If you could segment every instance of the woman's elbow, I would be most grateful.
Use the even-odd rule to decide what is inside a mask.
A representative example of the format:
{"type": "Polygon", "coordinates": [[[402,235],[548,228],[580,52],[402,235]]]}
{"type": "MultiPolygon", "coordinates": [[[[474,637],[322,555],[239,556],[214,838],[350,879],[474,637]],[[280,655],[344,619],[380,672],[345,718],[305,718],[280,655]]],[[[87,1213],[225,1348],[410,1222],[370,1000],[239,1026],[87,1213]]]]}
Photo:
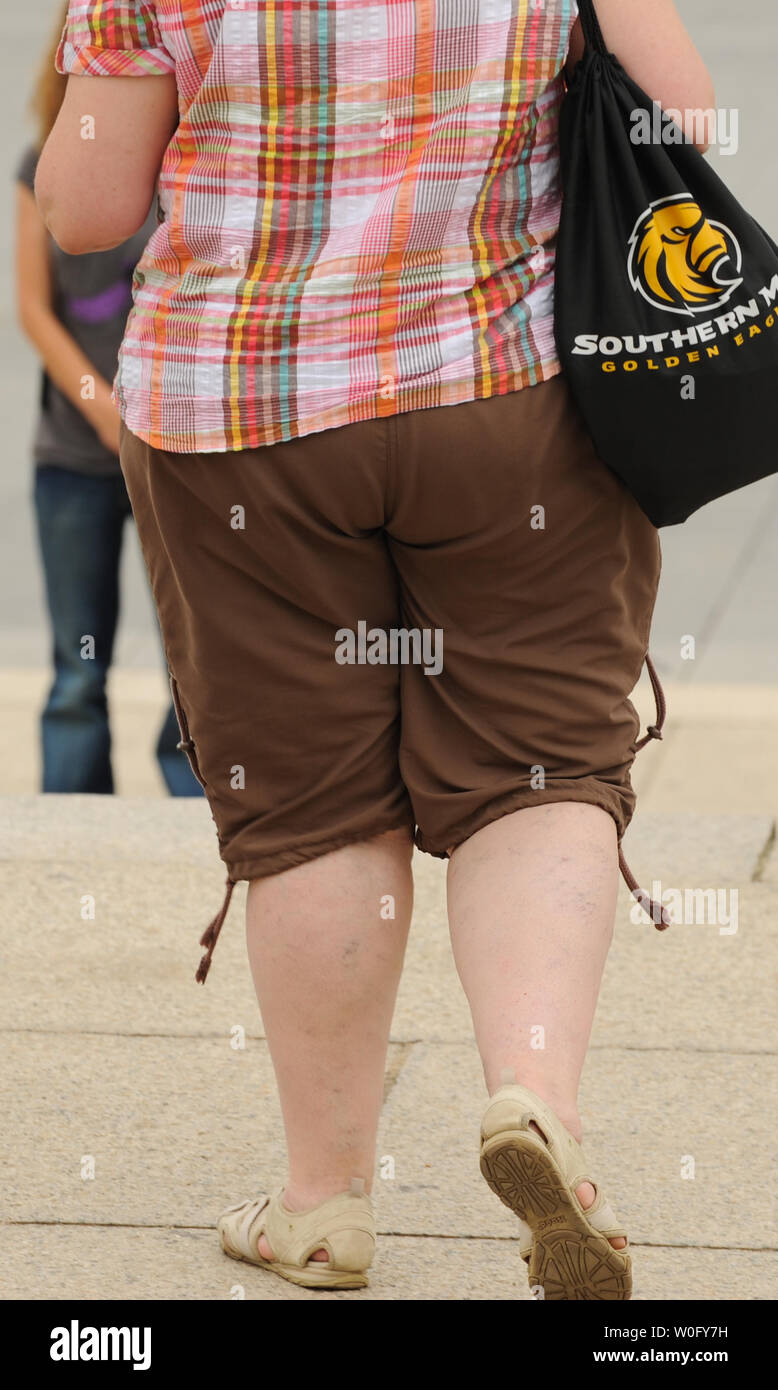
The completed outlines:
{"type": "Polygon", "coordinates": [[[16,322],[18,327],[24,336],[29,340],[33,340],[34,333],[33,328],[36,317],[35,312],[26,301],[17,297],[16,306],[16,322]]]}
{"type": "Polygon", "coordinates": [[[111,249],[121,244],[137,231],[145,219],[145,212],[137,218],[117,219],[94,215],[69,205],[68,200],[52,200],[39,203],[41,214],[48,230],[60,249],[65,253],[76,256],[111,249]]]}
{"type": "Polygon", "coordinates": [[[38,289],[17,292],[16,305],[16,322],[21,333],[34,348],[38,348],[45,331],[53,316],[51,304],[47,302],[38,289]]]}
{"type": "Polygon", "coordinates": [[[683,128],[686,135],[701,153],[705,153],[716,138],[718,123],[715,88],[709,73],[704,69],[696,86],[692,96],[683,113],[683,128]]]}
{"type": "Polygon", "coordinates": [[[59,248],[68,255],[77,256],[108,250],[119,245],[131,236],[133,232],[114,234],[101,233],[92,226],[85,227],[77,223],[71,223],[66,220],[60,221],[55,217],[45,222],[59,248]]]}
{"type": "Polygon", "coordinates": [[[719,124],[719,116],[715,106],[715,91],[710,79],[693,84],[673,84],[668,88],[654,87],[651,98],[655,106],[661,108],[665,118],[682,131],[687,141],[693,144],[702,154],[716,141],[719,124]]]}
{"type": "Polygon", "coordinates": [[[49,232],[62,251],[75,256],[110,249],[131,237],[143,225],[151,203],[151,194],[147,201],[123,195],[112,200],[96,195],[94,188],[79,191],[72,183],[67,184],[44,166],[38,170],[35,181],[35,196],[41,216],[49,232]]]}
{"type": "Polygon", "coordinates": [[[684,108],[682,114],[681,126],[687,139],[692,142],[698,151],[704,155],[717,138],[718,115],[715,105],[715,94],[711,84],[707,99],[698,106],[684,108]]]}
{"type": "Polygon", "coordinates": [[[42,202],[39,205],[42,217],[47,229],[60,250],[68,254],[75,255],[84,254],[93,248],[88,244],[89,238],[84,236],[83,229],[77,223],[73,223],[58,207],[56,203],[42,202]]]}

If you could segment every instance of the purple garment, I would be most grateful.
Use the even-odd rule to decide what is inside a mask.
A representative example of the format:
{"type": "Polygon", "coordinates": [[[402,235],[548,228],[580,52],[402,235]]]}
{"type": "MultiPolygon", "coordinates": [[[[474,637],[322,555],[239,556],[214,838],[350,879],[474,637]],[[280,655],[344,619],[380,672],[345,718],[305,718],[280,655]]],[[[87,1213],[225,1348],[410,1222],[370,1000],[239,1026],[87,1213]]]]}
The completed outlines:
{"type": "Polygon", "coordinates": [[[132,302],[130,280],[125,278],[92,295],[83,297],[63,296],[63,303],[69,316],[83,323],[95,324],[107,321],[121,314],[127,315],[132,302]]]}

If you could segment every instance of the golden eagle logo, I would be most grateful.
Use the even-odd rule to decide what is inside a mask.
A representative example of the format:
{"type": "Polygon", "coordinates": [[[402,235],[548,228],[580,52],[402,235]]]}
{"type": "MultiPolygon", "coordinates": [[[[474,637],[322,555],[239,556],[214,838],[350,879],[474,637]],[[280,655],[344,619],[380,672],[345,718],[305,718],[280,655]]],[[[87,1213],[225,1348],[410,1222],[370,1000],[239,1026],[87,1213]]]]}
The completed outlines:
{"type": "Polygon", "coordinates": [[[710,311],[724,305],[742,281],[740,247],[733,233],[721,223],[708,220],[688,193],[654,201],[639,218],[630,238],[627,266],[631,285],[653,305],[671,312],[692,315],[710,311]]]}

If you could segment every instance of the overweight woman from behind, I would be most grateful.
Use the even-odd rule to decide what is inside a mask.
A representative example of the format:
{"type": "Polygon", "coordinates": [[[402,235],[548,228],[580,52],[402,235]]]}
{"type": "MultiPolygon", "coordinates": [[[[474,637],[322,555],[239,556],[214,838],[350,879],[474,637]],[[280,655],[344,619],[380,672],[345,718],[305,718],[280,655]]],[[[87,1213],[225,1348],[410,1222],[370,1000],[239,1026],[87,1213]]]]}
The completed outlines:
{"type": "MultiPolygon", "coordinates": [[[[530,1281],[550,1299],[628,1299],[632,1271],[627,1236],[581,1150],[578,1087],[615,916],[619,843],[635,807],[629,775],[640,725],[629,698],[646,654],[660,565],[657,531],[597,456],[562,375],[553,337],[554,250],[561,202],[557,132],[566,74],[582,52],[573,0],[487,6],[185,3],[181,0],[73,0],[57,63],[71,75],[64,107],[40,162],[36,195],[55,238],[76,253],[116,244],[146,217],[158,174],[164,219],[144,253],[120,363],[121,456],[162,626],[184,742],[209,798],[229,879],[224,906],[204,936],[204,979],[235,881],[248,879],[247,946],[282,1105],[290,1165],[284,1182],[225,1211],[218,1225],[224,1251],[306,1287],[360,1288],[376,1244],[371,1192],[388,1036],[412,907],[411,847],[448,860],[448,912],[454,957],[470,1007],[489,1098],[481,1122],[481,1168],[488,1184],[516,1214],[530,1281]],[[441,637],[442,670],[390,659],[393,629],[441,637]],[[79,140],[79,118],[92,112],[100,140],[79,140]],[[536,505],[545,507],[545,529],[531,526],[536,505]]],[[[710,79],[670,0],[597,0],[605,40],[637,82],[662,106],[685,109],[712,105],[710,79]]]]}

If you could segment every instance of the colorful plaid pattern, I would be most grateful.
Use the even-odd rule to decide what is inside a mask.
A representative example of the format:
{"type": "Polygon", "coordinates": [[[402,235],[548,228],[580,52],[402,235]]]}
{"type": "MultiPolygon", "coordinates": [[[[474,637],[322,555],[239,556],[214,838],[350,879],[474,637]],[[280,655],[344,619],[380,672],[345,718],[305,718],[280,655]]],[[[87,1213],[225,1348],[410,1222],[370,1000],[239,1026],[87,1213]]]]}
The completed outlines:
{"type": "Polygon", "coordinates": [[[236,450],[279,441],[364,419],[503,394],[544,380],[561,370],[553,339],[554,250],[560,210],[557,125],[574,0],[72,0],[56,59],[59,72],[138,76],[175,72],[181,118],[162,162],[158,189],[164,216],[140,260],[113,393],[129,429],[155,447],[176,452],[236,450]]]}

